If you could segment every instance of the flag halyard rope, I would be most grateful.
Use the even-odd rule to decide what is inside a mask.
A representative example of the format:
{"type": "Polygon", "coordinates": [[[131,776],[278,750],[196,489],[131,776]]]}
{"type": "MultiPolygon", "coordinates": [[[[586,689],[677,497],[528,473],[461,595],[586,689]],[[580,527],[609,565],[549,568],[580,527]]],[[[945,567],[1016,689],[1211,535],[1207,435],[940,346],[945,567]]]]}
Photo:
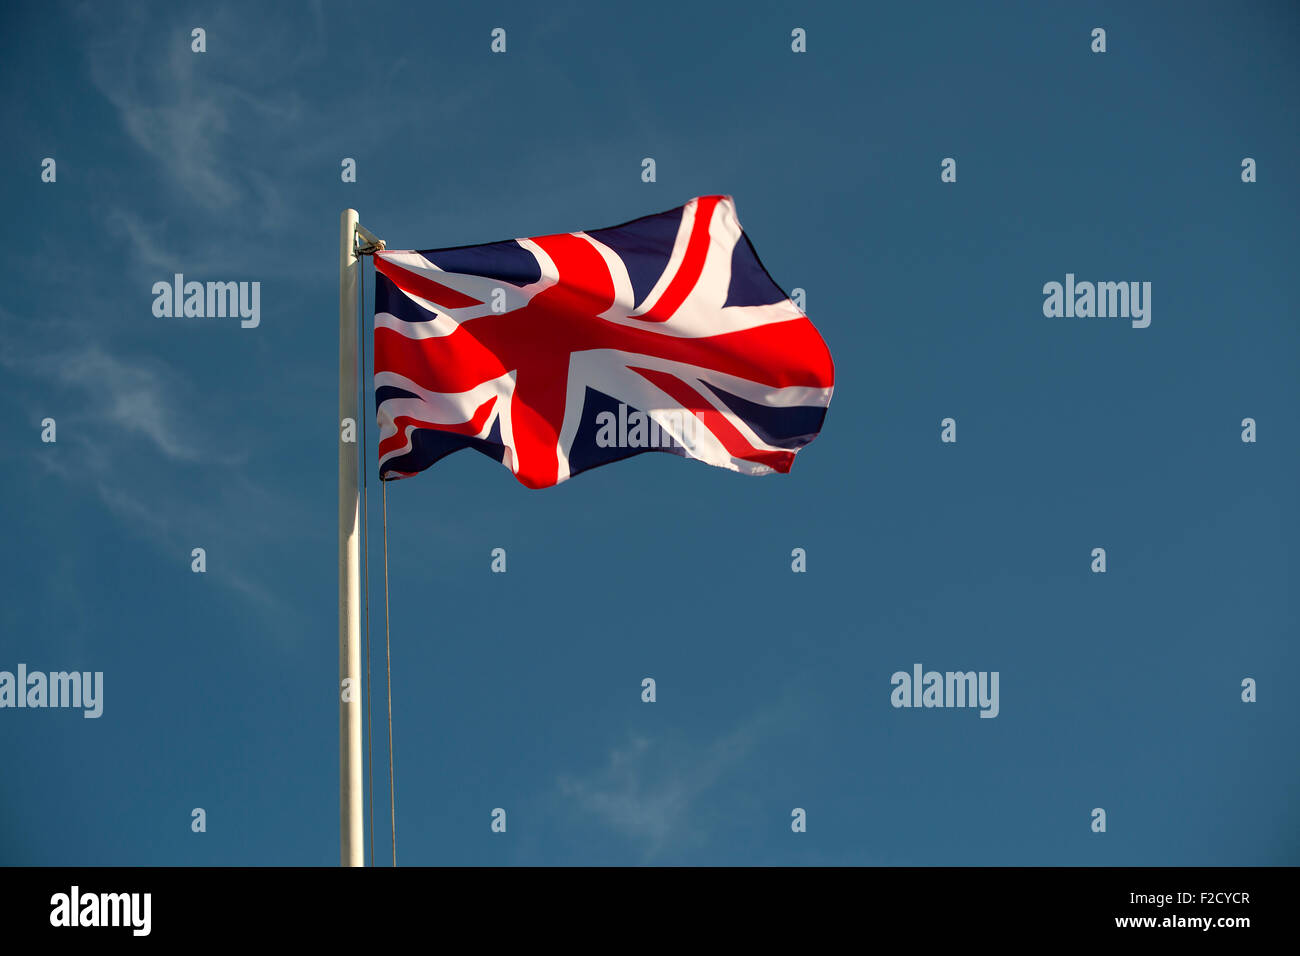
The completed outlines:
{"type": "MultiPolygon", "coordinates": [[[[396,866],[396,830],[392,709],[390,618],[389,601],[388,543],[386,483],[381,476],[382,521],[383,531],[384,599],[388,745],[392,866],[396,866]]],[[[358,223],[356,227],[356,255],[371,256],[386,249],[385,241],[377,238],[358,223]]],[[[368,748],[371,752],[369,759],[371,814],[370,824],[371,838],[371,865],[374,866],[373,779],[373,729],[371,725],[368,748]]],[[[363,320],[358,323],[362,341],[359,353],[362,361],[361,372],[365,372],[364,357],[365,321],[364,290],[364,270],[362,270],[359,302],[363,320]]],[[[369,714],[370,656],[368,601],[368,573],[366,573],[366,612],[367,708],[369,714]]],[[[366,448],[365,404],[362,400],[363,456],[366,448]]],[[[363,495],[368,489],[366,478],[368,470],[363,463],[363,495]]],[[[368,542],[368,510],[367,519],[363,526],[363,536],[368,542]]],[[[367,559],[363,559],[363,566],[368,567],[367,559]]],[[[359,380],[364,382],[364,375],[358,375],[359,380]]]]}
{"type": "Polygon", "coordinates": [[[389,609],[387,523],[386,488],[388,482],[381,482],[383,505],[383,529],[385,612],[385,636],[387,669],[389,757],[390,815],[392,830],[392,865],[396,867],[396,829],[395,806],[393,738],[391,678],[391,648],[389,634],[389,609]]]}

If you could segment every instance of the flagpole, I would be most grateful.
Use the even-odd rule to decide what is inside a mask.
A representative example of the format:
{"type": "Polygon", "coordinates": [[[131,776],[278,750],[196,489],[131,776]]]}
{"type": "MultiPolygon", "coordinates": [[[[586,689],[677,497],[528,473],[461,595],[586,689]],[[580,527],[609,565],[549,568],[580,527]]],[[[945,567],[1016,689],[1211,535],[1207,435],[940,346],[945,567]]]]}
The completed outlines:
{"type": "Polygon", "coordinates": [[[339,338],[339,651],[340,808],[341,866],[364,866],[362,721],[360,629],[360,504],[358,482],[359,450],[356,421],[358,385],[357,358],[357,295],[360,265],[356,249],[358,213],[351,208],[342,212],[340,237],[339,338]],[[353,419],[352,441],[342,441],[343,419],[353,419]]]}

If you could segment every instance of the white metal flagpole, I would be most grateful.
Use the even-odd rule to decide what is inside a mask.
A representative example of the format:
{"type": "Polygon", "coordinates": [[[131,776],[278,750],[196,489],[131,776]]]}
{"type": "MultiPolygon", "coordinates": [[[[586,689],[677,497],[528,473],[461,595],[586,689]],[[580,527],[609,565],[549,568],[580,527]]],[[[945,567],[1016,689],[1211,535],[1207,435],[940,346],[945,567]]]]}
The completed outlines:
{"type": "Polygon", "coordinates": [[[360,501],[358,485],[359,451],[356,416],[358,387],[357,356],[357,295],[360,264],[356,249],[358,212],[348,208],[341,214],[339,310],[339,554],[340,798],[341,866],[364,866],[362,721],[360,627],[360,501]],[[351,441],[343,441],[343,419],[352,419],[351,441]]]}

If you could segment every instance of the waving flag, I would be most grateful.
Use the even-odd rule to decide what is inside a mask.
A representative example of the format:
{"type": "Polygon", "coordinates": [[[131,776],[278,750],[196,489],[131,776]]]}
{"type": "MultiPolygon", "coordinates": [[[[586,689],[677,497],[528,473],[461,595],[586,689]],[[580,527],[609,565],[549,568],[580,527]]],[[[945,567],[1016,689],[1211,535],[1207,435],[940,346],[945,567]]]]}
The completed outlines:
{"type": "Polygon", "coordinates": [[[769,277],[739,223],[730,196],[697,197],[679,208],[604,229],[426,251],[377,252],[374,359],[381,479],[408,477],[461,448],[473,448],[505,464],[527,488],[549,487],[589,468],[652,450],[673,453],[748,474],[790,471],[795,453],[819,433],[833,391],[833,365],[828,349],[809,319],[769,277]]]}

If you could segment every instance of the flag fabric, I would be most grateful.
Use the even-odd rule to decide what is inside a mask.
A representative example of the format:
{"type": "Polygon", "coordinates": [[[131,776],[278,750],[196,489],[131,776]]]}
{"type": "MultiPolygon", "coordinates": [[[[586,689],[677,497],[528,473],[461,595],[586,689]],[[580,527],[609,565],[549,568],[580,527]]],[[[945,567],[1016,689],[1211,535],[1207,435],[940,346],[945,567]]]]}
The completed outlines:
{"type": "Polygon", "coordinates": [[[505,464],[527,488],[549,487],[587,469],[649,451],[668,452],[748,474],[789,472],[796,452],[819,434],[834,389],[831,353],[808,318],[769,276],[740,225],[731,196],[705,196],[672,210],[603,229],[433,250],[376,252],[374,360],[380,478],[408,478],[463,447],[475,449],[505,464]]]}

